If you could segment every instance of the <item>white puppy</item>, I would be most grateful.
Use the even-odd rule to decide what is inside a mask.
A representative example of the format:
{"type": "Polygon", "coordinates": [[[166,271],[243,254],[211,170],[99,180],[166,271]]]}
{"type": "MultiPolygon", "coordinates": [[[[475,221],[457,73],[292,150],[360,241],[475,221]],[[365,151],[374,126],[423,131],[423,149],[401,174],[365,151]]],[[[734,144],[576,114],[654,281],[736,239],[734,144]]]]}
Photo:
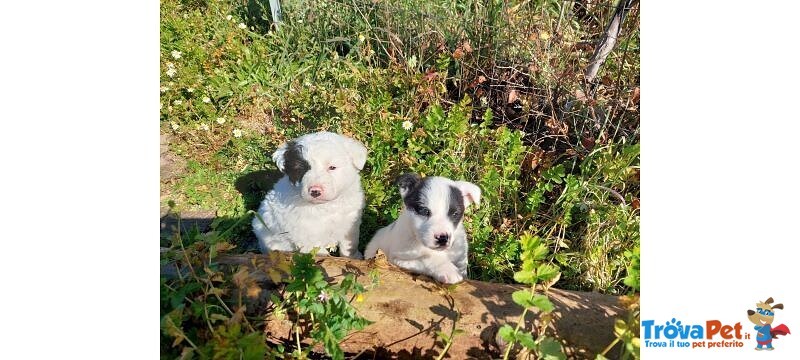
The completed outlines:
{"type": "Polygon", "coordinates": [[[357,250],[362,211],[365,204],[359,173],[366,163],[367,150],[362,143],[344,136],[328,132],[319,132],[301,136],[282,145],[276,150],[272,157],[280,171],[285,174],[263,200],[258,211],[264,223],[258,217],[254,217],[252,224],[262,252],[273,251],[299,251],[307,253],[317,246],[320,255],[327,255],[329,249],[338,245],[340,254],[352,258],[363,257],[357,250]]]}
{"type": "Polygon", "coordinates": [[[467,257],[468,245],[462,221],[465,208],[471,204],[479,204],[481,192],[480,188],[470,182],[456,181],[441,177],[429,177],[421,178],[415,174],[404,174],[396,180],[403,202],[402,210],[398,219],[390,225],[379,230],[373,237],[365,250],[365,256],[369,258],[374,257],[378,249],[382,249],[390,262],[402,268],[432,277],[438,281],[450,284],[462,281],[467,275],[467,257]]]}

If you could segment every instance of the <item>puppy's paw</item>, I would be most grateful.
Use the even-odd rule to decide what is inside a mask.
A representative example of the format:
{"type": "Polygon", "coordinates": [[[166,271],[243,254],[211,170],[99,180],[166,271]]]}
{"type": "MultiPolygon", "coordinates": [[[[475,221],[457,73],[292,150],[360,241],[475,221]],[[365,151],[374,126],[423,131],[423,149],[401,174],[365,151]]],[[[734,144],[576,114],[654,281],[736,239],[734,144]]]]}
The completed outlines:
{"type": "Polygon", "coordinates": [[[442,283],[449,284],[454,284],[463,281],[463,276],[455,269],[442,269],[441,271],[437,272],[436,277],[435,275],[436,280],[442,283]]]}

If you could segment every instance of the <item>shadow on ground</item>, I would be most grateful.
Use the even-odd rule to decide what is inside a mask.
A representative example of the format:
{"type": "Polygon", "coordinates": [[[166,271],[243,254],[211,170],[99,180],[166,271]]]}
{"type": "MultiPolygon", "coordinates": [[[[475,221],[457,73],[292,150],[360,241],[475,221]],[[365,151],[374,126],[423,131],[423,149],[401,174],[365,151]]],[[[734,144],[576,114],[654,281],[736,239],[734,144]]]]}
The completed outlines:
{"type": "MultiPolygon", "coordinates": [[[[257,241],[251,230],[252,214],[246,213],[241,216],[218,216],[214,210],[194,211],[183,211],[179,214],[169,209],[162,209],[160,215],[160,236],[163,247],[175,233],[178,229],[185,238],[187,234],[194,233],[204,234],[213,231],[220,233],[226,233],[227,240],[237,245],[239,252],[258,251],[257,241]]],[[[246,210],[256,211],[260,203],[266,194],[283,175],[278,170],[259,170],[241,175],[235,181],[234,186],[241,195],[246,210]]]]}

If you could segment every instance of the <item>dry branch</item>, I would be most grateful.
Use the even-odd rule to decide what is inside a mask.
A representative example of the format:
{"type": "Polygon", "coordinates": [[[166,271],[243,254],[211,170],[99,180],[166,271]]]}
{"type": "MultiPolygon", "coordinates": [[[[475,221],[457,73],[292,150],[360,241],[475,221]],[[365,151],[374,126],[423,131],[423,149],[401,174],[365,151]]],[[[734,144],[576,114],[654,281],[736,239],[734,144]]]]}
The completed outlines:
{"type": "Polygon", "coordinates": [[[590,60],[585,73],[585,79],[587,83],[591,83],[598,73],[601,66],[613,49],[616,43],[622,28],[622,24],[627,14],[630,10],[639,0],[620,0],[613,16],[603,36],[603,38],[596,48],[590,60]]]}
{"type": "MultiPolygon", "coordinates": [[[[363,302],[353,302],[360,315],[374,322],[362,331],[350,335],[341,344],[343,350],[348,353],[380,358],[429,358],[437,356],[444,347],[434,333],[439,330],[449,334],[456,318],[455,328],[466,331],[456,337],[447,354],[452,359],[475,358],[486,359],[499,357],[501,351],[496,341],[497,329],[504,324],[515,325],[522,309],[512,301],[511,294],[525,286],[468,280],[448,290],[427,277],[409,274],[389,264],[383,259],[362,261],[335,257],[318,257],[317,262],[331,280],[341,279],[346,273],[355,274],[360,282],[366,285],[370,283],[368,273],[374,270],[379,273],[380,284],[367,292],[363,302]]],[[[549,333],[561,341],[567,354],[579,358],[592,358],[613,341],[614,319],[624,317],[624,311],[615,296],[594,293],[551,289],[548,294],[556,307],[549,333]]],[[[242,268],[259,281],[274,283],[286,278],[285,270],[292,254],[273,253],[269,256],[256,254],[224,256],[215,260],[220,264],[242,268]]],[[[269,319],[266,330],[269,340],[284,342],[292,338],[292,322],[288,320],[269,319]]],[[[525,323],[528,330],[539,324],[536,313],[530,313],[525,323]]]]}

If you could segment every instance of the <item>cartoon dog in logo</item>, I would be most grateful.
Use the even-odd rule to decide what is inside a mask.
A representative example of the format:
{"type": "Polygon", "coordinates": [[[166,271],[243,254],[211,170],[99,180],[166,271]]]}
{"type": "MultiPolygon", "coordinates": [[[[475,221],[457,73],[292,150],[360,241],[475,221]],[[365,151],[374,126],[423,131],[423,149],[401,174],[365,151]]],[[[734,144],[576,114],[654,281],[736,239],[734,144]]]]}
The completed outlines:
{"type": "Polygon", "coordinates": [[[748,320],[755,324],[755,328],[758,332],[756,340],[758,345],[755,349],[761,351],[765,345],[767,350],[773,350],[772,341],[780,335],[786,335],[791,333],[789,329],[784,323],[773,328],[771,324],[774,322],[774,310],[784,308],[782,303],[771,305],[774,301],[772,296],[763,302],[758,302],[756,311],[751,310],[747,310],[748,320]]]}

